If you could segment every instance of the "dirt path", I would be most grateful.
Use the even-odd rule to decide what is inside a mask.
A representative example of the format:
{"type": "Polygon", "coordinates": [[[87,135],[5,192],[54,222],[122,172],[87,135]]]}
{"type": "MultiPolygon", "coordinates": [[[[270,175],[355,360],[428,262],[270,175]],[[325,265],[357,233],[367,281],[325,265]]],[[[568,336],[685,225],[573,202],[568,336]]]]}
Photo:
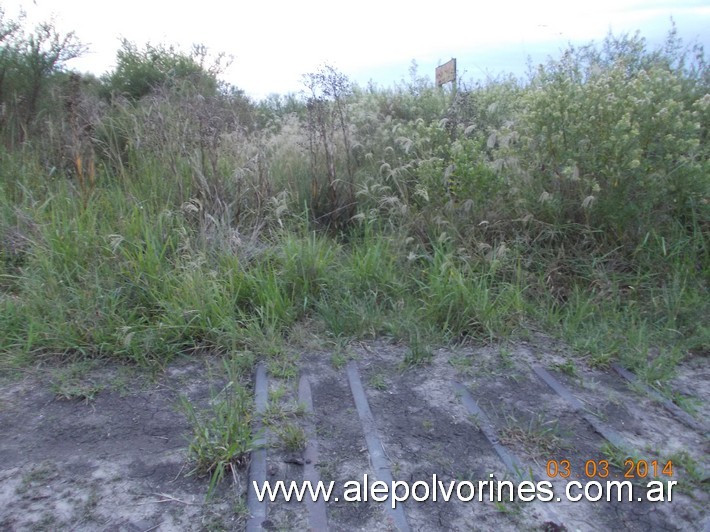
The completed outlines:
{"type": "MultiPolygon", "coordinates": [[[[353,345],[337,357],[329,352],[300,353],[300,378],[284,380],[267,376],[269,403],[266,412],[294,412],[287,421],[303,429],[305,448],[300,450],[285,445],[280,423],[271,421],[263,466],[269,481],[334,481],[333,500],[325,504],[308,504],[280,499],[261,507],[263,517],[249,520],[247,469],[223,484],[209,503],[205,503],[207,480],[186,475],[187,422],[177,403],[182,393],[195,404],[208,405],[210,377],[204,363],[177,363],[153,382],[137,376],[122,376],[114,369],[101,368],[90,377],[102,388],[91,401],[60,400],[46,381],[36,376],[4,381],[0,393],[0,530],[203,530],[207,529],[338,530],[608,530],[698,530],[707,527],[709,452],[706,410],[710,399],[705,365],[682,367],[677,382],[686,397],[698,400],[698,411],[691,426],[613,371],[577,367],[574,373],[563,355],[528,345],[435,351],[420,360],[403,346],[374,342],[353,345]],[[659,474],[659,480],[677,480],[672,503],[628,502],[511,502],[407,501],[392,510],[390,502],[346,502],[347,481],[390,481],[454,483],[488,481],[550,481],[556,496],[562,494],[568,479],[586,483],[583,467],[624,460],[625,454],[611,447],[608,440],[629,451],[636,461],[674,463],[673,476],[659,474]],[[547,464],[569,460],[573,474],[569,479],[549,478],[547,464]],[[428,364],[406,369],[404,362],[428,364]],[[297,413],[289,407],[303,405],[297,413]]],[[[632,478],[636,495],[644,495],[647,479],[632,478]]],[[[610,466],[610,479],[620,479],[627,468],[610,466]]]]}

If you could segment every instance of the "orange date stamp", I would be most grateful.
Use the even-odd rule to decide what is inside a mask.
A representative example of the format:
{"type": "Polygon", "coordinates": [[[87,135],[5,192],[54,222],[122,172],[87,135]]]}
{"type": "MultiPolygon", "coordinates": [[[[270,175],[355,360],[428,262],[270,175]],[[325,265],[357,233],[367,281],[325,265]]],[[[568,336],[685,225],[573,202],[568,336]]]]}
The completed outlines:
{"type": "MultiPolygon", "coordinates": [[[[614,476],[610,470],[612,466],[608,460],[587,460],[574,465],[570,460],[563,459],[559,460],[548,460],[546,466],[546,473],[549,478],[560,478],[564,479],[573,478],[606,478],[614,476]]],[[[640,459],[636,460],[629,458],[623,462],[622,477],[628,479],[644,479],[648,477],[673,476],[673,465],[672,460],[664,461],[653,460],[649,461],[640,459]]]]}

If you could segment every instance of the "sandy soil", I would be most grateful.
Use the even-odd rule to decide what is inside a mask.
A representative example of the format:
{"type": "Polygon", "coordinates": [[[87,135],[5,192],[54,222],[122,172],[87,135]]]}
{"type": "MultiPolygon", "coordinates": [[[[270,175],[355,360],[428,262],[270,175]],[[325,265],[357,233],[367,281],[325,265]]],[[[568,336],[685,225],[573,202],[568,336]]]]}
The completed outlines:
{"type": "MultiPolygon", "coordinates": [[[[317,442],[317,471],[323,481],[335,481],[339,501],[325,504],[330,530],[395,530],[395,525],[384,504],[374,502],[344,503],[342,486],[348,480],[377,477],[342,359],[353,361],[361,379],[377,433],[393,479],[413,482],[436,477],[443,482],[468,480],[513,479],[455,390],[454,383],[463,384],[486,413],[504,447],[524,465],[527,477],[546,481],[546,461],[568,459],[579,472],[586,461],[609,459],[603,437],[574,409],[535,375],[530,367],[541,364],[583,404],[586,412],[621,436],[636,459],[667,461],[676,458],[673,480],[679,482],[671,503],[469,502],[408,502],[402,506],[411,530],[697,530],[708,526],[708,479],[701,479],[710,470],[708,433],[685,426],[653,400],[609,370],[592,369],[579,365],[573,376],[559,370],[566,357],[563,348],[552,349],[549,341],[541,338],[533,343],[488,347],[433,350],[429,365],[404,368],[408,348],[383,341],[353,344],[337,359],[331,352],[297,349],[300,372],[311,386],[313,414],[295,416],[289,421],[312,426],[317,442]],[[697,467],[691,479],[688,463],[697,467]]],[[[79,386],[92,391],[90,398],[63,399],[55,371],[31,370],[21,376],[3,376],[0,391],[0,530],[238,530],[246,527],[247,470],[225,481],[209,501],[205,501],[208,479],[188,475],[187,438],[190,428],[178,405],[181,393],[198,405],[207,406],[215,376],[204,360],[182,360],[152,379],[138,373],[104,365],[81,375],[79,386]]],[[[696,419],[706,427],[710,394],[706,361],[692,360],[681,368],[674,383],[690,403],[697,405],[696,419]]],[[[281,447],[277,436],[270,433],[267,467],[269,480],[302,480],[304,461],[299,454],[281,447]]],[[[264,530],[308,530],[307,505],[283,500],[269,504],[264,530]]],[[[282,405],[298,403],[298,379],[269,379],[273,401],[282,405]]],[[[553,486],[561,491],[565,483],[556,478],[553,486]]]]}

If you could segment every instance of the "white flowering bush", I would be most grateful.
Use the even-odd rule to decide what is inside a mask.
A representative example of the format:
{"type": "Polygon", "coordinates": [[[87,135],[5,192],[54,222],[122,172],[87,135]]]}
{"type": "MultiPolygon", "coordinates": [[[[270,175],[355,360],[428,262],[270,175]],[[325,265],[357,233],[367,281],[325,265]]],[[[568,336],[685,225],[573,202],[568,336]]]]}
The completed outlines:
{"type": "MultiPolygon", "coordinates": [[[[526,91],[519,126],[524,173],[534,179],[529,192],[529,208],[552,222],[578,222],[606,231],[619,242],[635,242],[650,230],[677,221],[684,223],[689,215],[707,206],[708,188],[708,96],[707,72],[701,55],[695,63],[688,65],[682,52],[670,46],[663,52],[647,53],[644,41],[638,37],[617,39],[609,37],[601,52],[592,47],[568,50],[561,59],[539,67],[526,91]]],[[[672,33],[668,43],[674,43],[672,33]]]]}

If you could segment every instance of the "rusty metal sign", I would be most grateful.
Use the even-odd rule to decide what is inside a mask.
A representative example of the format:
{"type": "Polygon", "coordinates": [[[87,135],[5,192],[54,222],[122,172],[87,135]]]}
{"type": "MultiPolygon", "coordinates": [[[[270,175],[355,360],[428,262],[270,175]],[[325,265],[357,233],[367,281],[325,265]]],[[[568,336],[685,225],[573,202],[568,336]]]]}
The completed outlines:
{"type": "Polygon", "coordinates": [[[454,58],[442,65],[437,67],[435,72],[436,80],[436,85],[439,87],[448,82],[456,82],[456,59],[454,58]]]}

